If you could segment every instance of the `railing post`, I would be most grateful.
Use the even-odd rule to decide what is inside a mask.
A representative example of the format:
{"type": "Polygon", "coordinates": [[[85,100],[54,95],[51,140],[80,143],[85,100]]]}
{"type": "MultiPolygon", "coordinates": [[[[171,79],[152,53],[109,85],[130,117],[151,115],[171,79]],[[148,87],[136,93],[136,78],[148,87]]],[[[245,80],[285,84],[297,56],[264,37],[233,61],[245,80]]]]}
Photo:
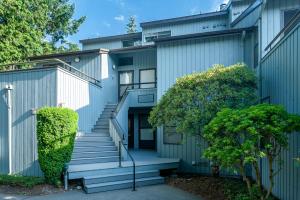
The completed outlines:
{"type": "Polygon", "coordinates": [[[134,161],[133,164],[133,191],[136,191],[136,167],[134,161]]]}
{"type": "Polygon", "coordinates": [[[122,157],[121,152],[121,141],[119,141],[119,167],[122,167],[121,162],[121,155],[122,157]]]}

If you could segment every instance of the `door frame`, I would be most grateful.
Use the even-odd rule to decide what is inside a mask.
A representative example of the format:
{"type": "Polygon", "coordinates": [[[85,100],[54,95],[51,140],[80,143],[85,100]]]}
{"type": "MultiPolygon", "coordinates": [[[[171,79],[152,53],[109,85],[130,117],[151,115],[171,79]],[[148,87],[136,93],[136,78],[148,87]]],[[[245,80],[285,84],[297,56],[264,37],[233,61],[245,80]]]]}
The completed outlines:
{"type": "MultiPolygon", "coordinates": [[[[132,83],[133,85],[132,86],[134,87],[134,70],[122,70],[118,71],[118,98],[119,100],[121,96],[120,95],[120,90],[121,86],[120,81],[120,74],[122,73],[131,72],[132,74],[132,83]]],[[[126,85],[125,83],[124,85],[126,85]]]]}

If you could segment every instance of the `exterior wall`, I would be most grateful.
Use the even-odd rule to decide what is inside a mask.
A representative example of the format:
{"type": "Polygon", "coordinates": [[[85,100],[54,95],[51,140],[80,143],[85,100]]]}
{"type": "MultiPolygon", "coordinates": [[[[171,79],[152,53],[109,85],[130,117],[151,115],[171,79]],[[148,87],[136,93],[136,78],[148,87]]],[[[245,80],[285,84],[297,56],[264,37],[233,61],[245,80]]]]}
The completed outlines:
{"type": "Polygon", "coordinates": [[[120,40],[114,40],[116,41],[100,42],[94,43],[82,44],[82,49],[85,50],[100,49],[100,48],[107,49],[116,49],[124,47],[122,45],[122,41],[120,40]]]}
{"type": "Polygon", "coordinates": [[[32,109],[37,109],[46,106],[56,106],[56,100],[55,96],[56,92],[56,77],[55,68],[51,68],[49,69],[42,69],[8,72],[0,72],[0,124],[1,128],[0,133],[0,173],[4,174],[8,173],[8,144],[7,117],[7,106],[5,85],[10,84],[13,86],[12,95],[12,160],[12,173],[28,176],[41,176],[42,174],[38,162],[36,134],[36,116],[32,113],[32,109]]]}
{"type": "Polygon", "coordinates": [[[300,0],[268,0],[262,15],[262,34],[261,38],[262,42],[262,56],[266,55],[267,52],[263,51],[266,47],[274,38],[280,31],[282,28],[282,11],[288,9],[300,8],[300,0]]]}
{"type": "Polygon", "coordinates": [[[71,108],[77,112],[79,116],[79,124],[78,122],[80,132],[90,132],[105,106],[107,102],[105,102],[106,98],[103,98],[104,95],[101,88],[78,77],[71,74],[63,69],[59,69],[57,72],[57,105],[61,105],[65,107],[71,108]]]}
{"type": "Polygon", "coordinates": [[[230,22],[232,22],[244,12],[255,0],[243,0],[239,1],[232,1],[232,3],[230,7],[230,17],[229,15],[230,22]]]}
{"type": "Polygon", "coordinates": [[[164,31],[171,31],[171,35],[173,36],[189,34],[214,31],[224,30],[228,28],[228,15],[222,15],[224,16],[220,16],[212,17],[208,19],[202,19],[196,20],[192,22],[177,24],[162,25],[160,26],[148,28],[144,28],[143,31],[143,43],[145,43],[145,35],[149,34],[150,33],[154,33],[164,31]]]}
{"type": "MultiPolygon", "coordinates": [[[[243,19],[233,26],[235,28],[243,28],[250,27],[256,25],[258,20],[259,20],[261,10],[261,6],[259,6],[256,8],[249,14],[243,19]]],[[[255,6],[261,2],[257,1],[256,3],[251,6],[247,9],[246,10],[250,9],[254,6],[255,6]]]]}
{"type": "Polygon", "coordinates": [[[157,58],[156,51],[154,50],[150,50],[146,51],[133,53],[128,53],[119,55],[117,58],[127,57],[132,56],[133,58],[133,65],[129,66],[119,66],[118,69],[117,67],[118,71],[124,71],[133,70],[134,72],[134,83],[139,83],[139,70],[142,69],[152,68],[156,68],[157,64],[157,58]]]}
{"type": "MultiPolygon", "coordinates": [[[[271,103],[284,105],[288,112],[293,113],[300,114],[300,105],[299,107],[300,97],[299,89],[300,81],[299,77],[300,75],[300,61],[299,57],[300,53],[300,23],[287,37],[286,37],[270,52],[266,55],[262,62],[262,89],[263,97],[271,96],[271,103]]],[[[275,186],[273,190],[274,195],[283,200],[298,200],[300,197],[300,185],[299,181],[300,173],[300,169],[296,164],[293,159],[300,156],[300,135],[295,133],[289,137],[289,148],[281,153],[280,158],[285,162],[282,166],[282,171],[275,177],[275,186]]],[[[267,167],[267,163],[263,161],[263,182],[265,186],[269,185],[267,167]]],[[[279,169],[279,164],[274,161],[275,171],[279,169]]]]}
{"type": "MultiPolygon", "coordinates": [[[[177,78],[191,73],[204,71],[211,67],[214,64],[223,64],[226,66],[244,61],[244,49],[244,45],[241,39],[241,34],[236,34],[234,35],[224,36],[201,39],[179,41],[171,43],[162,44],[158,44],[157,51],[157,82],[157,96],[158,101],[164,93],[174,84],[177,78]]],[[[210,173],[210,169],[208,161],[201,158],[203,151],[206,147],[205,142],[194,137],[190,137],[184,138],[184,142],[180,145],[166,144],[163,143],[163,133],[162,128],[159,128],[157,141],[158,143],[158,151],[161,157],[181,158],[183,160],[182,165],[182,171],[201,173],[210,173]]]]}

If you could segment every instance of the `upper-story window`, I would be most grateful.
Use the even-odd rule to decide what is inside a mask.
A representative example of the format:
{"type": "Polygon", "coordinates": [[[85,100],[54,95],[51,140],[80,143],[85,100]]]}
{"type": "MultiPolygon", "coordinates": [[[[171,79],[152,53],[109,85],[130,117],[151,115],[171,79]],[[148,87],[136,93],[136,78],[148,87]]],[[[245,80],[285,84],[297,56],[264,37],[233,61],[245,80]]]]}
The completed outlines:
{"type": "Polygon", "coordinates": [[[126,40],[122,41],[122,46],[125,47],[129,47],[136,46],[141,44],[141,40],[126,40]]]}
{"type": "Polygon", "coordinates": [[[155,88],[156,86],[156,69],[141,69],[140,72],[139,76],[140,80],[140,88],[155,88]]]}
{"type": "Polygon", "coordinates": [[[161,31],[163,32],[150,33],[145,36],[145,41],[148,42],[153,42],[155,39],[160,38],[170,37],[171,35],[171,31],[161,31]]]}
{"type": "Polygon", "coordinates": [[[292,10],[287,10],[283,11],[283,27],[285,27],[292,19],[297,13],[298,11],[299,13],[299,9],[290,9],[292,10]]]}
{"type": "Polygon", "coordinates": [[[123,58],[119,58],[118,61],[118,66],[124,66],[133,65],[133,57],[121,57],[123,58]]]}

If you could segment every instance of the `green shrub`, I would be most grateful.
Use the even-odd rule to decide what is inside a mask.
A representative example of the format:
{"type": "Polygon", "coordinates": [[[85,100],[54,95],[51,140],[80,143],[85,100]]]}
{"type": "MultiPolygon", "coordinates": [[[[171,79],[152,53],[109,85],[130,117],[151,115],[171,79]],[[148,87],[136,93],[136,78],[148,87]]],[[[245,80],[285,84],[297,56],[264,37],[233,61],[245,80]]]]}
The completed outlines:
{"type": "Polygon", "coordinates": [[[20,186],[22,187],[31,188],[36,185],[42,184],[44,183],[44,179],[40,177],[32,177],[22,176],[18,176],[12,175],[14,176],[8,175],[0,175],[0,185],[20,186]]]}
{"type": "Polygon", "coordinates": [[[255,73],[243,64],[237,64],[226,67],[221,65],[217,65],[204,72],[191,74],[177,79],[176,83],[165,93],[158,103],[153,109],[150,115],[149,121],[153,127],[158,127],[164,125],[175,125],[178,133],[189,134],[202,135],[203,127],[213,119],[218,111],[225,107],[234,108],[242,108],[247,107],[256,103],[258,99],[257,94],[257,86],[255,73]]]}
{"type": "Polygon", "coordinates": [[[78,115],[75,111],[65,108],[53,108],[47,107],[39,110],[37,114],[37,128],[38,150],[38,156],[40,165],[45,177],[46,182],[53,184],[58,185],[60,184],[60,180],[63,170],[64,165],[70,161],[73,148],[78,125],[78,115]]]}

